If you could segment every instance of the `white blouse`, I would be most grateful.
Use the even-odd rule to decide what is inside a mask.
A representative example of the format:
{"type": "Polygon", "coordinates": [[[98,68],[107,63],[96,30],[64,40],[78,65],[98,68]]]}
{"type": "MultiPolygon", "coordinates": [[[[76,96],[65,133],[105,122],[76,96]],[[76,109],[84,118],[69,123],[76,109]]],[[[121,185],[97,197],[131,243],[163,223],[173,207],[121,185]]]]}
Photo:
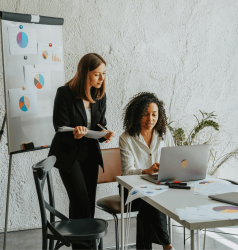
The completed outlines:
{"type": "Polygon", "coordinates": [[[166,133],[167,134],[163,136],[164,140],[160,137],[158,132],[154,130],[151,143],[149,148],[141,134],[139,136],[131,137],[126,131],[121,135],[119,139],[119,143],[123,175],[142,175],[142,170],[150,168],[155,162],[159,163],[160,159],[161,149],[162,147],[166,147],[175,146],[173,138],[168,128],[167,127],[166,133]]]}
{"type": "Polygon", "coordinates": [[[85,111],[86,109],[87,123],[87,129],[91,129],[91,108],[86,108],[85,111]]]}

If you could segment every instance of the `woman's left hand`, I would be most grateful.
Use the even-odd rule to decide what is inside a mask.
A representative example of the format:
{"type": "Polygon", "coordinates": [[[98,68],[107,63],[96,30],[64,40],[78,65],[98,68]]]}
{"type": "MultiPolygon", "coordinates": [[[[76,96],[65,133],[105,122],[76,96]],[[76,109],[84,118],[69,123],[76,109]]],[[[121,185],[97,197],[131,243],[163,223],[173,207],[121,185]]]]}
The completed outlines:
{"type": "Polygon", "coordinates": [[[113,132],[108,130],[106,131],[106,130],[102,130],[102,132],[106,132],[109,131],[107,132],[110,132],[103,137],[107,140],[106,143],[107,143],[111,140],[114,135],[114,133],[113,132]]]}

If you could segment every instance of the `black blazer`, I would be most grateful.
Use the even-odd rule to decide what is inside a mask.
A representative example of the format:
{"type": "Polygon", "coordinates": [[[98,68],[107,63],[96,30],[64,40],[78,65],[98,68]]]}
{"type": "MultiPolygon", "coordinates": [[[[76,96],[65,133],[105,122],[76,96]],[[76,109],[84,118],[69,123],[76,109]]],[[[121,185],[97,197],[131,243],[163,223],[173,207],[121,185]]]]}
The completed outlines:
{"type": "MultiPolygon", "coordinates": [[[[71,169],[76,158],[82,161],[86,160],[90,156],[97,160],[98,164],[103,168],[103,163],[102,156],[98,141],[102,142],[106,140],[105,138],[100,138],[99,140],[91,139],[84,137],[80,139],[74,139],[74,136],[72,132],[58,132],[54,136],[49,153],[49,155],[56,155],[57,160],[54,166],[59,169],[65,171],[69,173],[71,169]]],[[[85,108],[82,99],[77,99],[73,93],[68,86],[63,86],[58,88],[55,99],[54,103],[53,116],[53,124],[56,132],[58,131],[58,127],[65,126],[73,127],[79,126],[83,126],[87,127],[87,120],[85,108]]],[[[98,123],[105,127],[106,125],[106,120],[105,116],[106,108],[106,94],[99,100],[95,100],[95,103],[91,103],[91,130],[101,131],[101,128],[97,126],[98,123]]],[[[93,92],[92,95],[93,98],[93,92]]]]}

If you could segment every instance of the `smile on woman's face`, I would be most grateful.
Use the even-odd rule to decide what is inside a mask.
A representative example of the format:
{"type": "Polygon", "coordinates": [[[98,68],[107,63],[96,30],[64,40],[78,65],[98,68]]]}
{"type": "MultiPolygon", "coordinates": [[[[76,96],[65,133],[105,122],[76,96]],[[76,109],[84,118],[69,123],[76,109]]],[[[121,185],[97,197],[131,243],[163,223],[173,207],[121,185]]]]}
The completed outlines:
{"type": "Polygon", "coordinates": [[[150,103],[146,111],[144,116],[142,117],[141,122],[141,130],[152,130],[156,124],[158,120],[158,107],[156,103],[150,103]]]}
{"type": "Polygon", "coordinates": [[[105,64],[103,63],[99,65],[95,70],[88,72],[87,79],[87,84],[89,87],[90,88],[92,87],[96,88],[100,88],[105,78],[106,68],[105,64]]]}

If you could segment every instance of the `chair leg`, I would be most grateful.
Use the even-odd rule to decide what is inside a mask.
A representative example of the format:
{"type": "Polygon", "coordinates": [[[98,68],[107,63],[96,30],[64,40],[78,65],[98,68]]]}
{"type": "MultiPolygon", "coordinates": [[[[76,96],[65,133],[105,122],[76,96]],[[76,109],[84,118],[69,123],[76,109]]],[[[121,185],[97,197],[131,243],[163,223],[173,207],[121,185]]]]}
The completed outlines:
{"type": "Polygon", "coordinates": [[[98,250],[98,243],[97,239],[92,241],[92,246],[93,250],[98,250]]]}
{"type": "Polygon", "coordinates": [[[98,239],[100,240],[99,247],[98,245],[98,250],[103,250],[103,238],[98,239]]]}
{"type": "Polygon", "coordinates": [[[49,250],[53,250],[54,248],[54,240],[51,239],[49,243],[49,250]]]}
{"type": "Polygon", "coordinates": [[[48,238],[47,240],[46,235],[43,235],[42,240],[42,250],[48,250],[48,238]]]}
{"type": "Polygon", "coordinates": [[[115,223],[115,232],[116,246],[116,250],[119,250],[119,238],[118,223],[118,218],[116,214],[113,214],[114,219],[115,223]]]}
{"type": "Polygon", "coordinates": [[[185,245],[185,240],[186,242],[185,235],[185,226],[184,229],[184,247],[185,245]]]}

